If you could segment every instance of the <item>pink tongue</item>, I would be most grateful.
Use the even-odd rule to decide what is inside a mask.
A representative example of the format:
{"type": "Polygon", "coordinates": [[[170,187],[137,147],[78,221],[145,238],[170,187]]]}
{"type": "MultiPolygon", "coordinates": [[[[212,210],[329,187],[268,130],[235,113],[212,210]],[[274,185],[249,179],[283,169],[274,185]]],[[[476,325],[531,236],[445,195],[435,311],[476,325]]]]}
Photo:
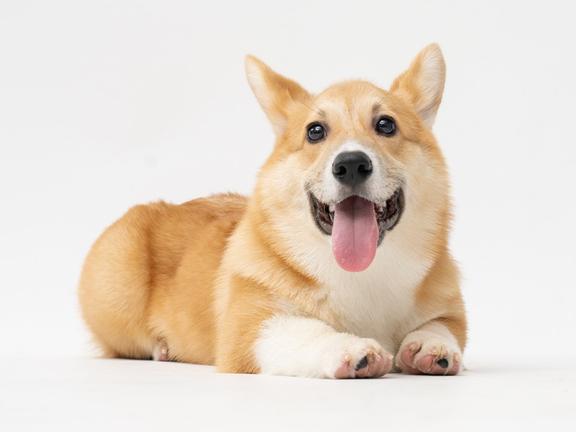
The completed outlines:
{"type": "Polygon", "coordinates": [[[335,213],[332,231],[332,247],[334,255],[339,265],[345,270],[352,272],[364,271],[372,262],[376,251],[379,232],[373,203],[358,196],[352,196],[336,205],[335,213]]]}

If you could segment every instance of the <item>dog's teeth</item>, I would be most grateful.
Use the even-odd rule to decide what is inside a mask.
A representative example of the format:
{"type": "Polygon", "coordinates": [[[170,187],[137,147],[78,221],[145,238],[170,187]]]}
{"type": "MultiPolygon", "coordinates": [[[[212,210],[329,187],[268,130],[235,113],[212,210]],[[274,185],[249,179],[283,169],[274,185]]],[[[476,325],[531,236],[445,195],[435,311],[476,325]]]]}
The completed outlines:
{"type": "Polygon", "coordinates": [[[330,204],[329,207],[329,211],[333,213],[334,211],[335,213],[335,204],[330,204]]]}

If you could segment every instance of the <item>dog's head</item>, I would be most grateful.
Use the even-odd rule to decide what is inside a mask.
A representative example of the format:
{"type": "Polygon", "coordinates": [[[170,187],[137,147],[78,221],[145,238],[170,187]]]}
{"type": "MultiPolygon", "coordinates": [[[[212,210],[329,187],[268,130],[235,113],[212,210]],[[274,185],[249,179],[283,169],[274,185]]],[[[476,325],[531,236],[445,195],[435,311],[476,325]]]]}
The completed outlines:
{"type": "Polygon", "coordinates": [[[445,67],[442,53],[437,45],[430,45],[420,52],[409,68],[395,80],[388,92],[364,81],[348,81],[330,87],[318,95],[312,95],[295,82],[278,74],[254,57],[247,57],[246,64],[248,80],[259,102],[273,125],[277,138],[275,149],[262,171],[256,194],[262,202],[262,209],[273,222],[275,230],[293,234],[295,230],[328,239],[337,262],[346,271],[362,271],[369,266],[387,233],[402,223],[405,207],[411,205],[432,213],[444,211],[447,204],[445,172],[442,156],[430,131],[443,94],[445,67]],[[315,234],[307,231],[311,226],[315,234]]]}

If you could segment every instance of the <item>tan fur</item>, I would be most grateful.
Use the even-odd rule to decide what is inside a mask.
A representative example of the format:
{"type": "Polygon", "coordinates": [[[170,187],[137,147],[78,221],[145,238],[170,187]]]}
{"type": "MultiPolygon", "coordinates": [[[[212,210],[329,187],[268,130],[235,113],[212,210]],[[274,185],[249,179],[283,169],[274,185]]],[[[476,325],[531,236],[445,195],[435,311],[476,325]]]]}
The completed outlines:
{"type": "Polygon", "coordinates": [[[415,291],[414,301],[419,312],[400,327],[395,338],[396,350],[404,335],[427,322],[436,320],[446,325],[463,349],[466,341],[466,323],[456,267],[447,250],[450,215],[448,176],[442,154],[426,122],[434,116],[442,95],[426,95],[419,83],[421,62],[431,56],[441,56],[437,47],[431,45],[418,56],[408,71],[398,77],[389,93],[367,82],[353,81],[336,84],[317,96],[311,95],[294,82],[277,74],[253,57],[247,58],[247,72],[254,91],[273,124],[278,137],[274,150],[259,174],[256,190],[249,199],[236,195],[218,195],[177,205],[158,203],[135,207],[102,234],[86,259],[79,290],[84,317],[98,344],[109,357],[150,358],[155,346],[162,340],[168,345],[170,359],[203,364],[216,364],[221,371],[255,373],[259,370],[253,350],[262,322],[276,313],[287,312],[320,319],[338,330],[349,331],[338,311],[330,305],[329,292],[309,256],[300,256],[301,250],[293,241],[300,235],[312,242],[325,242],[323,235],[311,225],[306,227],[291,225],[287,219],[293,215],[312,224],[304,187],[317,181],[330,152],[347,139],[359,139],[372,150],[381,154],[411,181],[407,199],[410,211],[390,235],[390,242],[400,241],[400,225],[423,223],[430,228],[402,238],[422,260],[430,263],[428,272],[415,291]],[[395,116],[400,126],[400,133],[384,142],[372,131],[371,120],[376,110],[395,116]],[[309,145],[304,138],[305,125],[319,117],[327,119],[331,127],[329,139],[320,145],[309,145]]]}
{"type": "Polygon", "coordinates": [[[219,264],[227,239],[244,212],[246,199],[237,195],[218,195],[209,198],[194,200],[181,205],[159,203],[134,207],[120,220],[107,229],[96,242],[87,258],[80,284],[79,294],[84,316],[97,341],[107,355],[120,357],[149,358],[158,340],[166,339],[172,359],[205,364],[213,364],[215,336],[213,298],[215,271],[219,264]]]}

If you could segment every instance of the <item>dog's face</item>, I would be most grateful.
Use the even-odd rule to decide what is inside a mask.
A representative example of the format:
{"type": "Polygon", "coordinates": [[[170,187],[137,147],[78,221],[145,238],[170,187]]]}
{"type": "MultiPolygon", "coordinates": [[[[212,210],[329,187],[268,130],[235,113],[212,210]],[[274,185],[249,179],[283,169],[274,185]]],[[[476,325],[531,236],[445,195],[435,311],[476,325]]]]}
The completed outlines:
{"type": "MultiPolygon", "coordinates": [[[[314,225],[317,232],[331,240],[333,253],[339,265],[347,271],[362,271],[369,266],[386,234],[401,223],[407,196],[413,192],[415,197],[422,195],[430,186],[417,183],[436,179],[443,183],[444,166],[441,154],[430,131],[441,99],[444,83],[444,64],[441,52],[436,45],[431,45],[421,52],[407,71],[395,80],[389,92],[363,81],[351,81],[335,85],[314,97],[294,82],[277,74],[252,56],[247,59],[247,72],[250,83],[259,101],[272,123],[278,137],[275,150],[263,170],[259,190],[266,207],[282,228],[291,225],[285,218],[314,225]],[[294,215],[306,212],[305,220],[294,215]]],[[[433,200],[434,191],[432,186],[429,205],[441,205],[433,200]]]]}

